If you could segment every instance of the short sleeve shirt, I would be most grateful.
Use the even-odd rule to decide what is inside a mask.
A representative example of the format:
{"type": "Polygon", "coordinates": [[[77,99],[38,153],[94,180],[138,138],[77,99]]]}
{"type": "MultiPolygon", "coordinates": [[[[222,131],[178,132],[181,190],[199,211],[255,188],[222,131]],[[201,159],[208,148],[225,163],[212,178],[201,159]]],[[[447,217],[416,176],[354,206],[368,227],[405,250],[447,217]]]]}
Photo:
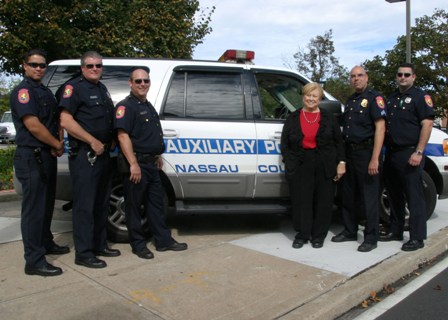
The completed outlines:
{"type": "Polygon", "coordinates": [[[58,127],[59,117],[57,105],[57,102],[52,92],[46,87],[26,76],[21,83],[12,91],[10,98],[10,103],[14,125],[16,129],[16,143],[18,146],[39,147],[50,147],[45,144],[33,136],[26,127],[23,122],[23,118],[28,115],[36,116],[39,120],[49,131],[54,137],[58,138],[58,127]]]}
{"type": "Polygon", "coordinates": [[[115,129],[122,129],[127,132],[131,140],[133,146],[134,152],[141,153],[148,153],[154,155],[162,154],[165,148],[163,137],[163,133],[159,117],[155,109],[149,101],[142,102],[133,95],[131,94],[116,105],[115,114],[115,129]]]}
{"type": "Polygon", "coordinates": [[[391,95],[387,101],[388,118],[386,128],[386,144],[390,146],[415,146],[418,144],[421,128],[421,121],[428,119],[434,119],[434,107],[433,102],[429,94],[420,89],[415,87],[412,87],[402,94],[398,91],[391,95]]]}
{"type": "Polygon", "coordinates": [[[88,132],[97,139],[104,143],[110,143],[113,136],[113,119],[114,109],[112,100],[106,87],[100,82],[96,84],[88,81],[81,76],[71,80],[65,84],[59,103],[59,107],[68,111],[82,128],[88,132]]]}
{"type": "Polygon", "coordinates": [[[343,136],[344,140],[348,143],[359,143],[373,138],[375,133],[375,121],[382,118],[386,118],[386,105],[384,97],[378,92],[368,87],[361,93],[355,93],[348,98],[342,118],[343,136]]]}

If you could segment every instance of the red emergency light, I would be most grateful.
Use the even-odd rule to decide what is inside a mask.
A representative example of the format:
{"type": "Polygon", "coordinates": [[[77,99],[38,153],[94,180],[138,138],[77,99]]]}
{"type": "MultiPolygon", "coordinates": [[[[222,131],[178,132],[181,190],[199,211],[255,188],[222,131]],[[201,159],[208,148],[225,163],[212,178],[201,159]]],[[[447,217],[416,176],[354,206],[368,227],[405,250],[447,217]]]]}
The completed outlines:
{"type": "Polygon", "coordinates": [[[254,51],[240,50],[226,50],[222,56],[218,59],[218,61],[225,62],[248,63],[252,63],[252,59],[253,60],[255,55],[254,51]]]}

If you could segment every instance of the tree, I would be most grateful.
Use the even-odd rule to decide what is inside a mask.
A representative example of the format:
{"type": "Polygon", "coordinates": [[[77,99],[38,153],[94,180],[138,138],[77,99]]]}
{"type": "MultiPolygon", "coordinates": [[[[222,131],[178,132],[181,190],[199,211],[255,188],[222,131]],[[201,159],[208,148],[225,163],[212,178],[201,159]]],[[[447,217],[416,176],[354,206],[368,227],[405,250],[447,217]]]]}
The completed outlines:
{"type": "Polygon", "coordinates": [[[5,75],[0,74],[0,119],[4,112],[9,110],[10,109],[9,100],[10,94],[15,86],[18,84],[19,80],[18,78],[14,78],[6,79],[5,75]]]}
{"type": "Polygon", "coordinates": [[[331,77],[337,77],[347,72],[346,68],[340,65],[338,60],[334,55],[335,50],[332,38],[332,31],[331,29],[322,36],[318,34],[314,39],[310,39],[310,43],[306,46],[306,50],[299,47],[299,51],[293,55],[295,61],[297,70],[302,73],[306,74],[312,81],[321,82],[331,77]]]}
{"type": "Polygon", "coordinates": [[[305,50],[299,47],[299,51],[293,55],[296,69],[300,72],[305,74],[313,81],[321,83],[324,83],[324,88],[341,101],[345,102],[351,91],[348,80],[348,70],[344,66],[340,65],[339,61],[334,55],[335,50],[332,38],[332,31],[331,29],[322,36],[318,35],[309,42],[305,50]]]}
{"type": "MultiPolygon", "coordinates": [[[[448,107],[448,88],[447,84],[448,70],[448,13],[440,9],[436,9],[431,17],[425,16],[416,19],[415,26],[411,28],[411,47],[412,61],[415,67],[417,76],[416,85],[422,88],[432,95],[436,108],[436,112],[438,116],[444,116],[448,107]]],[[[387,96],[397,89],[394,80],[398,65],[405,61],[406,54],[405,45],[405,37],[402,36],[397,39],[397,43],[393,49],[387,51],[384,57],[376,56],[371,60],[367,60],[363,63],[369,73],[370,82],[376,89],[381,91],[387,96]]]]}
{"type": "Polygon", "coordinates": [[[199,7],[199,1],[191,0],[174,0],[170,1],[156,0],[95,0],[42,0],[38,1],[28,0],[3,0],[0,4],[0,37],[2,44],[0,51],[1,70],[11,74],[19,74],[23,53],[31,48],[41,48],[47,51],[49,61],[66,58],[80,57],[85,51],[95,50],[106,56],[140,57],[191,58],[194,48],[203,41],[204,37],[212,31],[210,24],[214,6],[207,12],[199,7]]]}

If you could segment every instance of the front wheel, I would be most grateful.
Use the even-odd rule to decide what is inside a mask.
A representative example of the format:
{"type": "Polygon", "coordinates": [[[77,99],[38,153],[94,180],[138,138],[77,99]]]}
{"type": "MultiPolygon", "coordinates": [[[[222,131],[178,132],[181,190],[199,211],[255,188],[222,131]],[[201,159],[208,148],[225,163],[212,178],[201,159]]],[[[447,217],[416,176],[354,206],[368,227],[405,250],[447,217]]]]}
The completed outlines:
{"type": "MultiPolygon", "coordinates": [[[[427,172],[423,171],[422,177],[423,183],[424,194],[426,205],[426,215],[428,220],[434,212],[437,201],[437,192],[436,187],[431,177],[427,172]]],[[[390,206],[387,191],[383,185],[382,192],[380,198],[380,215],[381,221],[385,224],[390,225],[390,206]]],[[[409,224],[409,210],[406,204],[406,219],[405,228],[408,228],[409,224]]]]}
{"type": "MultiPolygon", "coordinates": [[[[107,234],[108,240],[117,243],[129,243],[129,239],[128,230],[126,225],[125,204],[123,185],[121,183],[117,183],[112,189],[110,197],[110,210],[107,222],[107,234]]],[[[146,218],[143,213],[143,207],[142,210],[142,217],[141,222],[145,233],[148,239],[151,237],[151,234],[148,222],[146,218]]],[[[164,191],[164,209],[165,215],[168,211],[168,204],[167,195],[164,191]]]]}

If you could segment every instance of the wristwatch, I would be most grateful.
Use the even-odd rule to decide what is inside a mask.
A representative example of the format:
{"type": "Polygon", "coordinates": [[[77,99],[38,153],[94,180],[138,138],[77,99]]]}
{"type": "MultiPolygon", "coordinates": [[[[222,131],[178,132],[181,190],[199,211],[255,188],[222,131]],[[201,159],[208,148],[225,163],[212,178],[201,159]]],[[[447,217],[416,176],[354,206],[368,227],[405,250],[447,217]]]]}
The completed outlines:
{"type": "Polygon", "coordinates": [[[423,155],[423,152],[420,150],[418,150],[414,151],[418,154],[416,155],[423,155]]]}

